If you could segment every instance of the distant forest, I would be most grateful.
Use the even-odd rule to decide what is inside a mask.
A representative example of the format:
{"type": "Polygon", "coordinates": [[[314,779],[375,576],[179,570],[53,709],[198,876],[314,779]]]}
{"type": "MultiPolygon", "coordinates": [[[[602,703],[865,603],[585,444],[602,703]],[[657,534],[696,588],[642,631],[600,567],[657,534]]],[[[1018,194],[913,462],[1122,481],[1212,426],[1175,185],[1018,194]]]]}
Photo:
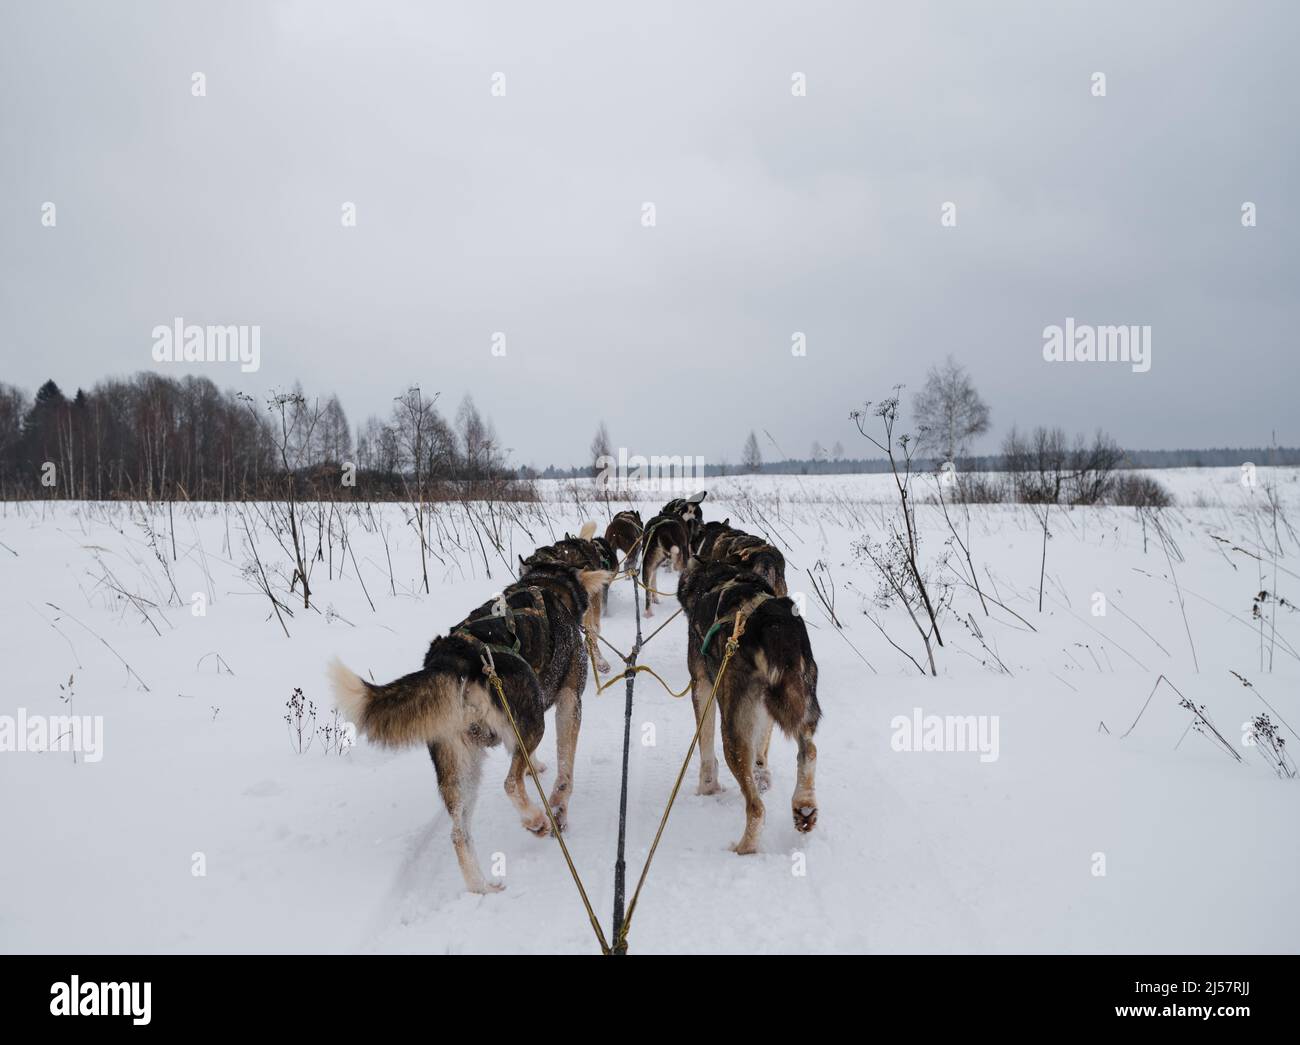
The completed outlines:
{"type": "Polygon", "coordinates": [[[449,499],[487,494],[510,498],[515,474],[509,469],[492,425],[466,396],[450,422],[435,408],[436,399],[413,386],[396,397],[389,418],[369,417],[353,434],[337,395],[321,400],[307,397],[299,387],[258,397],[220,389],[209,379],[191,376],[179,380],[144,371],[129,378],[106,380],[68,397],[53,380],[43,384],[33,397],[10,385],[0,383],[0,498],[219,500],[334,497],[343,494],[379,499],[449,499]]]}
{"type": "MultiPolygon", "coordinates": [[[[189,376],[178,380],[148,371],[130,377],[109,379],[69,395],[49,380],[34,395],[0,382],[0,500],[29,498],[229,500],[281,498],[290,484],[296,497],[358,496],[373,499],[458,499],[464,497],[532,498],[530,479],[590,477],[593,466],[535,469],[510,464],[492,426],[467,395],[449,421],[436,409],[436,398],[412,386],[396,396],[389,417],[371,416],[353,430],[336,395],[323,400],[307,397],[299,387],[254,397],[216,387],[208,378],[189,376]]],[[[1124,451],[1119,468],[1263,465],[1300,465],[1300,449],[1260,448],[1124,451]]],[[[856,474],[888,471],[885,459],[846,458],[823,451],[813,458],[762,462],[756,469],[724,464],[706,465],[705,474],[856,474]]],[[[1002,455],[965,458],[958,464],[965,471],[1006,471],[1002,455]]],[[[917,461],[921,469],[939,462],[917,461]]]]}
{"type": "MultiPolygon", "coordinates": [[[[1241,449],[1227,448],[1170,450],[1124,450],[1120,469],[1156,469],[1190,467],[1237,467],[1246,462],[1271,466],[1300,465],[1300,448],[1258,447],[1241,449]]],[[[885,473],[891,469],[886,458],[820,458],[786,459],[762,462],[755,470],[736,464],[705,464],[704,471],[707,476],[722,476],[746,474],[799,475],[865,474],[885,473]]],[[[1009,469],[1002,454],[961,457],[958,463],[963,471],[1003,472],[1009,469]]],[[[575,478],[591,475],[591,468],[548,468],[535,474],[541,478],[575,478]]],[[[938,460],[913,459],[914,470],[934,470],[942,463],[938,460]]]]}

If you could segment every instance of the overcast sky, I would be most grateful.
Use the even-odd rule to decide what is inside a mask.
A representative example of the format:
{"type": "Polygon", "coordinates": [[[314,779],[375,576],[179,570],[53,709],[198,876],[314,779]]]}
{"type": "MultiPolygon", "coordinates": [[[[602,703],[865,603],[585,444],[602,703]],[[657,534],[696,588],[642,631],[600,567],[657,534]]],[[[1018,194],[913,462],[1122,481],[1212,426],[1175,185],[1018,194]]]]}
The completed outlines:
{"type": "Polygon", "coordinates": [[[151,367],[152,328],[174,321],[261,326],[261,370],[208,362],[160,367],[259,394],[301,378],[308,393],[338,392],[354,426],[413,382],[439,394],[446,415],[470,391],[520,464],[579,464],[601,416],[618,447],[736,462],[749,429],[767,429],[787,454],[805,457],[813,440],[868,455],[846,414],[900,382],[915,391],[929,366],[950,353],[968,366],[993,411],[992,448],[1012,422],[1107,430],[1135,449],[1299,442],[1297,343],[1300,5],[1292,3],[752,3],[80,3],[0,1],[0,379],[32,390],[50,376],[67,389],[151,367]],[[1069,318],[1088,324],[1150,324],[1152,368],[1043,361],[1043,328],[1069,318]],[[941,226],[941,205],[956,203],[956,228],[941,226]],[[1243,202],[1257,205],[1257,227],[1242,227],[1243,202]],[[343,202],[356,203],[356,228],[342,226],[343,202]],[[794,332],[807,334],[807,356],[791,355],[794,332]],[[56,226],[42,226],[43,203],[56,204],[56,226]],[[491,355],[495,331],[506,334],[506,355],[491,355]],[[792,94],[793,74],[806,76],[806,97],[792,94]],[[1093,95],[1093,73],[1105,73],[1105,97],[1093,95]],[[204,74],[206,97],[193,96],[193,73],[204,74]]]}

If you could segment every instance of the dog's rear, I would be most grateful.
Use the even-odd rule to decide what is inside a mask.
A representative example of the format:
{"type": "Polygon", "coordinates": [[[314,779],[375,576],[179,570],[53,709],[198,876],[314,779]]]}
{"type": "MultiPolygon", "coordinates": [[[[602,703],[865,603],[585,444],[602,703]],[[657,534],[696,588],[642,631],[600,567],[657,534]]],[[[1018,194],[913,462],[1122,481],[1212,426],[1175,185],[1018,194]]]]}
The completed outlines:
{"type": "MultiPolygon", "coordinates": [[[[697,720],[717,679],[716,704],[721,717],[724,756],[746,799],[746,828],[734,850],[742,854],[756,852],[765,812],[760,793],[769,786],[768,751],[773,724],[797,742],[798,748],[796,784],[791,802],[795,830],[808,833],[815,826],[818,813],[815,792],[816,747],[812,739],[822,715],[817,696],[817,670],[805,624],[790,599],[776,596],[760,576],[722,563],[707,564],[692,558],[679,583],[679,598],[691,618],[688,656],[697,720]],[[743,620],[739,646],[719,681],[727,636],[735,630],[737,615],[743,620]]],[[[707,794],[719,789],[716,758],[713,753],[713,709],[701,730],[700,791],[707,794]]]]}
{"type": "Polygon", "coordinates": [[[622,557],[620,571],[636,571],[641,557],[641,540],[644,528],[639,513],[631,510],[624,510],[615,515],[606,529],[605,539],[622,557]]]}
{"type": "Polygon", "coordinates": [[[647,525],[643,542],[642,571],[642,581],[645,592],[645,617],[653,617],[653,604],[659,601],[655,580],[657,571],[663,562],[668,561],[676,569],[683,570],[689,553],[689,542],[687,524],[677,517],[661,515],[656,517],[647,525]]]}
{"type": "Polygon", "coordinates": [[[812,654],[805,623],[795,612],[793,603],[789,599],[777,597],[761,603],[746,621],[746,637],[754,631],[756,642],[753,655],[757,678],[766,685],[762,689],[765,706],[770,716],[787,736],[797,738],[803,730],[815,731],[821,716],[817,695],[817,666],[812,654]]]}
{"type": "MultiPolygon", "coordinates": [[[[453,847],[468,891],[482,893],[501,888],[485,879],[473,846],[470,820],[481,776],[484,749],[505,739],[510,750],[516,747],[508,721],[479,676],[467,677],[445,667],[426,668],[385,684],[372,684],[335,659],[327,667],[337,706],[344,717],[354,723],[359,733],[381,745],[391,747],[426,746],[435,765],[439,789],[451,819],[453,847]]],[[[511,706],[518,709],[526,744],[534,748],[541,735],[541,710],[526,715],[531,702],[511,695],[511,706]]]]}
{"type": "Polygon", "coordinates": [[[735,850],[741,854],[756,852],[764,816],[760,792],[770,785],[769,748],[773,723],[797,743],[796,781],[791,804],[794,827],[802,834],[812,830],[819,816],[815,792],[816,747],[812,739],[822,713],[817,698],[817,669],[808,641],[806,627],[790,600],[774,597],[761,603],[748,618],[741,646],[752,651],[752,670],[743,655],[738,655],[729,671],[739,669],[732,704],[740,704],[740,711],[729,716],[724,709],[722,723],[724,754],[745,795],[747,808],[746,829],[735,850]]]}

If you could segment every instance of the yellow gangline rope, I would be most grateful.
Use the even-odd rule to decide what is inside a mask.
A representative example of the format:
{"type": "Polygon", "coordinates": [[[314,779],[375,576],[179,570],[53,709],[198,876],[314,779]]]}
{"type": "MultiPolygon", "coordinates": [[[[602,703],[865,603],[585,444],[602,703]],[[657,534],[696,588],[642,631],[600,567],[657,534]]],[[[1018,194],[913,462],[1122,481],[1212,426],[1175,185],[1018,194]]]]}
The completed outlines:
{"type": "Polygon", "coordinates": [[[616,947],[626,950],[629,928],[644,884],[671,811],[700,738],[704,725],[730,661],[738,649],[740,636],[744,634],[745,618],[742,614],[737,614],[733,633],[727,641],[725,654],[709,696],[698,717],[697,727],[671,792],[627,911],[619,936],[615,943],[616,947]]]}
{"type": "Polygon", "coordinates": [[[632,675],[643,672],[649,674],[657,680],[671,696],[681,699],[691,688],[690,682],[681,692],[674,691],[671,687],[652,667],[645,665],[627,666],[621,671],[602,682],[596,666],[595,649],[594,642],[589,638],[586,644],[591,662],[593,676],[596,686],[596,696],[608,688],[632,675]]]}
{"type": "Polygon", "coordinates": [[[598,941],[602,954],[606,955],[610,953],[609,945],[593,909],[547,798],[508,701],[504,694],[501,681],[495,670],[494,660],[489,649],[482,657],[483,669],[505,710],[518,744],[518,748],[523,754],[528,772],[535,785],[554,835],[560,846],[565,860],[598,941]]]}

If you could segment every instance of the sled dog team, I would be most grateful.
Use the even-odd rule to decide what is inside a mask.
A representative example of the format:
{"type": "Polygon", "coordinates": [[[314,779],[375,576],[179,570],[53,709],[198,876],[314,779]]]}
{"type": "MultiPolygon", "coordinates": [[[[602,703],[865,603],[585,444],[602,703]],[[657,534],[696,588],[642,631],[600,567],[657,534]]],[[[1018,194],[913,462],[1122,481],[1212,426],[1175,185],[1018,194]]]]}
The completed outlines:
{"type": "MultiPolygon", "coordinates": [[[[745,829],[733,849],[739,854],[756,853],[765,813],[760,793],[771,785],[768,752],[774,724],[796,742],[798,755],[792,814],[797,831],[810,832],[817,821],[814,733],[818,724],[817,671],[804,622],[787,596],[782,553],[763,539],[731,527],[728,521],[704,523],[698,495],[671,501],[645,525],[635,510],[619,511],[599,537],[594,522],[521,560],[519,579],[430,643],[421,669],[385,684],[367,682],[335,659],[329,669],[337,705],[361,734],[384,746],[426,745],[433,761],[439,790],[450,816],[452,843],[468,890],[479,893],[502,888],[485,877],[474,849],[471,820],[487,748],[501,743],[512,756],[504,787],[526,830],[543,837],[551,828],[545,812],[531,801],[525,787],[525,756],[484,669],[491,662],[530,757],[544,736],[545,712],[554,706],[557,767],[549,801],[558,828],[565,830],[588,665],[587,642],[595,649],[609,584],[622,572],[641,573],[647,618],[658,600],[656,576],[666,563],[679,572],[677,596],[688,622],[687,663],[697,724],[712,690],[730,637],[739,632],[739,641],[701,731],[698,794],[722,791],[714,745],[715,723],[720,715],[723,755],[745,801],[745,829]]],[[[610,670],[597,655],[599,672],[610,670]]]]}

